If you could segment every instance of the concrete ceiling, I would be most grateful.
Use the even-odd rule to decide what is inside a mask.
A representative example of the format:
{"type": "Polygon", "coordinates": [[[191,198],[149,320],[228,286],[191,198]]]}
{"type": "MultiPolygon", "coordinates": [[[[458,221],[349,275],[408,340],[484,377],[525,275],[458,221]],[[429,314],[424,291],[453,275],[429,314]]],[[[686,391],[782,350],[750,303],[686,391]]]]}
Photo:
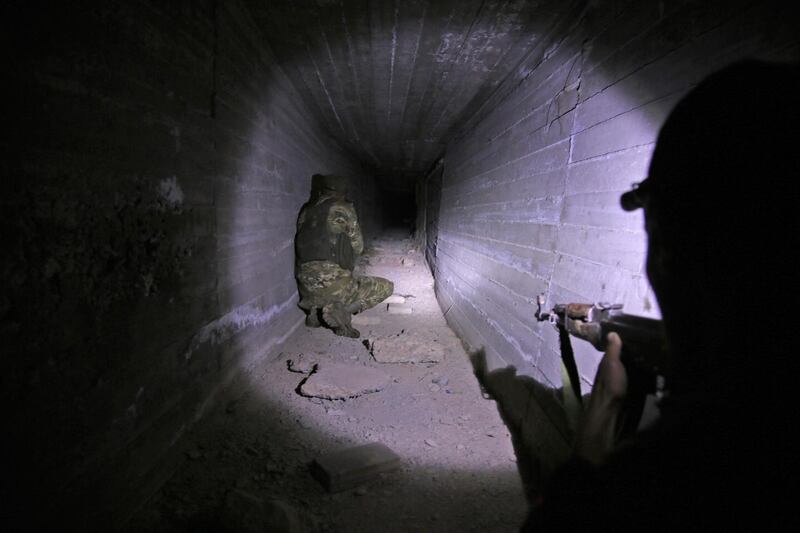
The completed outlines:
{"type": "Polygon", "coordinates": [[[569,2],[554,0],[293,0],[252,0],[252,12],[278,60],[307,105],[330,135],[336,138],[380,178],[385,189],[411,190],[415,178],[425,173],[442,153],[446,144],[540,40],[569,2]]]}

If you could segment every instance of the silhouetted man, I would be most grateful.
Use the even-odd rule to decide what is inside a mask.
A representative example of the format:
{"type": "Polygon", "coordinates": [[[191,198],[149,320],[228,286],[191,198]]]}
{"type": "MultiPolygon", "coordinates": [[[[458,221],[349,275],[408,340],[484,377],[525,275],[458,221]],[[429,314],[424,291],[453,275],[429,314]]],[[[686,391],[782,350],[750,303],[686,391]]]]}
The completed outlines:
{"type": "Polygon", "coordinates": [[[662,418],[654,429],[638,434],[627,442],[614,443],[617,417],[627,389],[627,375],[620,359],[621,343],[616,335],[609,336],[610,346],[600,364],[583,423],[576,438],[574,458],[555,475],[525,529],[541,531],[586,529],[603,530],[712,530],[727,522],[742,530],[772,530],[789,526],[797,461],[793,435],[795,419],[793,387],[795,382],[794,294],[796,265],[795,259],[798,162],[794,131],[798,124],[798,69],[745,61],[715,73],[690,92],[673,110],[660,132],[647,179],[620,199],[626,211],[643,207],[648,238],[647,273],[659,303],[673,363],[669,396],[661,402],[662,418]]]}
{"type": "Polygon", "coordinates": [[[301,210],[298,218],[295,242],[296,258],[296,277],[301,298],[299,306],[307,311],[306,325],[310,327],[328,326],[338,335],[356,338],[360,336],[359,332],[351,326],[351,315],[377,305],[393,293],[393,282],[379,277],[357,277],[352,274],[357,257],[363,252],[363,240],[354,206],[346,197],[347,183],[345,177],[317,174],[312,177],[311,197],[301,210]]]}

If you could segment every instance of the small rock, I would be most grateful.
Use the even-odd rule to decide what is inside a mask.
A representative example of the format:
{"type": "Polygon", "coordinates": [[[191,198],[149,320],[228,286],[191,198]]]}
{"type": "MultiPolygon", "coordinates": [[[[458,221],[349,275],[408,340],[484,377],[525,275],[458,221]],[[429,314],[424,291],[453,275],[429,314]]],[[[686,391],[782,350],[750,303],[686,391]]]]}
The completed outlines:
{"type": "Polygon", "coordinates": [[[437,448],[438,446],[438,445],[434,440],[430,439],[425,439],[424,442],[427,445],[431,447],[437,448]]]}
{"type": "Polygon", "coordinates": [[[387,305],[387,312],[390,314],[405,315],[413,313],[412,307],[402,304],[393,304],[391,303],[387,305]]]}
{"type": "Polygon", "coordinates": [[[430,392],[434,393],[438,393],[440,391],[440,387],[439,386],[435,384],[431,384],[429,387],[430,392]]]}
{"type": "Polygon", "coordinates": [[[462,451],[466,448],[465,445],[461,444],[458,444],[456,447],[457,450],[462,451]]]}
{"type": "Polygon", "coordinates": [[[348,418],[348,422],[356,422],[358,418],[351,416],[349,417],[348,418]]]}
{"type": "Polygon", "coordinates": [[[447,385],[449,383],[449,379],[445,376],[437,376],[432,379],[433,384],[434,383],[443,386],[447,385]]]}
{"type": "Polygon", "coordinates": [[[409,258],[404,258],[401,260],[401,264],[405,266],[414,266],[416,263],[413,259],[409,258]]]}
{"type": "Polygon", "coordinates": [[[390,295],[385,301],[384,299],[384,303],[389,304],[401,304],[405,303],[406,300],[404,296],[399,295],[390,295]]]}

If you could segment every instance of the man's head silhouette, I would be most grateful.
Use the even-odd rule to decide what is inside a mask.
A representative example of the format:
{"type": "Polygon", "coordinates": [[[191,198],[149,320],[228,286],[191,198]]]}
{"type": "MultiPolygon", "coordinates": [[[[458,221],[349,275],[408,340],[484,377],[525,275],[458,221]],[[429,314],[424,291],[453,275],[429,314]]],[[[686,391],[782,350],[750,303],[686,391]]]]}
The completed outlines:
{"type": "Polygon", "coordinates": [[[775,317],[790,285],[788,250],[794,240],[795,187],[798,176],[797,148],[790,133],[798,126],[798,68],[750,61],[734,64],[705,79],[677,104],[660,131],[646,180],[620,198],[624,210],[644,208],[648,240],[647,273],[661,307],[665,325],[681,375],[677,385],[695,391],[715,389],[730,390],[762,375],[768,360],[748,360],[741,354],[769,351],[768,341],[755,333],[758,315],[775,317]]]}

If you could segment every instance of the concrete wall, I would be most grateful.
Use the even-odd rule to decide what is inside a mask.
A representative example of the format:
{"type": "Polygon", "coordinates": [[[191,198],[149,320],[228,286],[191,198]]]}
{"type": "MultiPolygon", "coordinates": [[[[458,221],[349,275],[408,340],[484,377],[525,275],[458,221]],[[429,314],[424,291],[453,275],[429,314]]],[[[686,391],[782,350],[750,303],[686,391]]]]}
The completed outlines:
{"type": "Polygon", "coordinates": [[[311,112],[317,115],[330,133],[342,139],[349,149],[381,176],[381,184],[387,191],[413,191],[414,182],[430,169],[459,125],[470,117],[536,43],[561,12],[563,0],[514,1],[480,0],[377,0],[319,1],[315,0],[273,1],[249,0],[256,22],[264,28],[277,56],[311,112]]]}
{"type": "MultiPolygon", "coordinates": [[[[659,127],[676,101],[707,74],[739,58],[752,57],[776,60],[797,59],[798,49],[789,9],[779,2],[612,2],[574,3],[572,11],[555,26],[513,74],[463,127],[458,138],[448,146],[445,156],[435,269],[438,298],[450,322],[472,347],[484,347],[489,370],[509,366],[533,380],[535,390],[557,401],[562,379],[558,338],[552,326],[535,322],[536,294],[545,293],[549,305],[559,302],[621,301],[629,313],[658,317],[659,311],[643,270],[646,241],[641,213],[624,213],[618,205],[620,193],[644,178],[659,127]]],[[[558,409],[544,407],[540,418],[526,432],[536,440],[550,421],[557,430],[549,443],[565,445],[570,431],[558,409]]],[[[600,355],[584,342],[574,341],[573,346],[585,392],[589,390],[600,355]]],[[[529,407],[530,400],[516,391],[512,404],[529,407]]],[[[523,424],[521,413],[512,422],[523,424]]]]}
{"type": "MultiPolygon", "coordinates": [[[[362,208],[375,185],[314,121],[240,1],[206,2],[84,2],[55,8],[21,3],[4,6],[5,89],[2,176],[3,241],[0,322],[4,351],[0,370],[3,428],[14,449],[3,453],[3,520],[23,520],[29,527],[52,520],[106,530],[121,522],[170,474],[181,458],[181,439],[212,402],[231,375],[264,354],[302,322],[293,274],[293,239],[297,212],[307,197],[312,173],[337,172],[358,179],[362,208]]],[[[364,210],[362,223],[368,236],[375,232],[374,210],[364,210]]]]}

